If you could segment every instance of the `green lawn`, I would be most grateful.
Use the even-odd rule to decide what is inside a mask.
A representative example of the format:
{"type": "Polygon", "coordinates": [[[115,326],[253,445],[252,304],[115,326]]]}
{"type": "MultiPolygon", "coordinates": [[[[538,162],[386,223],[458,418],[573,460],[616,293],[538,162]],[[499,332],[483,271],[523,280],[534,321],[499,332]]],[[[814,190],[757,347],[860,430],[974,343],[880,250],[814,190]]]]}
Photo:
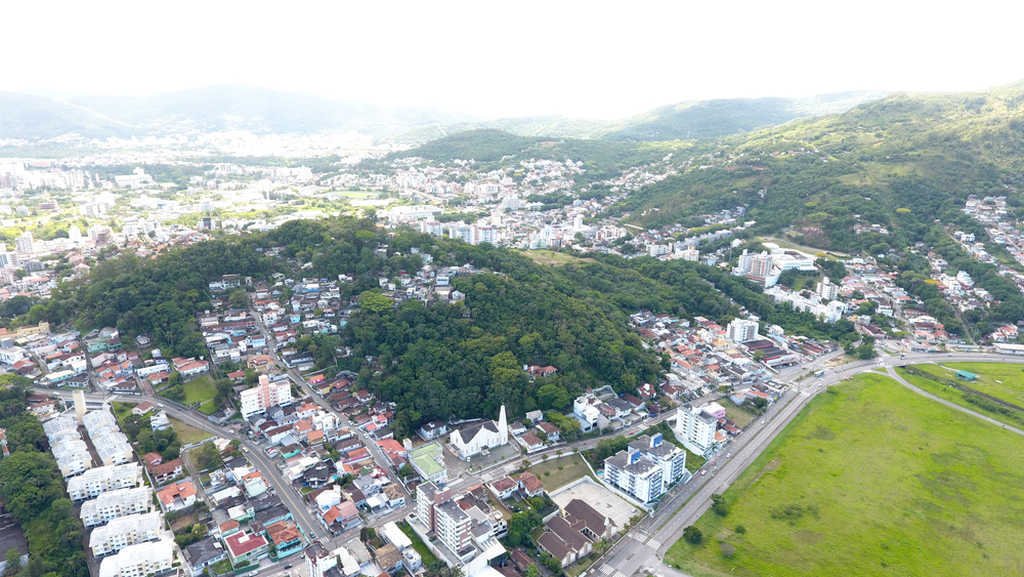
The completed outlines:
{"type": "Polygon", "coordinates": [[[531,466],[527,469],[539,478],[548,492],[552,491],[590,474],[590,470],[580,455],[575,453],[531,466]]]}
{"type": "Polygon", "coordinates": [[[197,408],[201,412],[208,415],[215,413],[217,410],[214,401],[216,394],[216,386],[212,378],[208,375],[204,375],[187,382],[183,384],[186,406],[192,406],[198,404],[197,408]]]}
{"type": "Polygon", "coordinates": [[[406,521],[400,521],[396,525],[408,536],[412,543],[413,548],[421,557],[424,567],[431,567],[440,560],[433,554],[420,537],[411,527],[406,521]]]}
{"type": "Polygon", "coordinates": [[[727,417],[735,423],[739,428],[746,428],[752,421],[758,417],[758,414],[751,410],[748,403],[743,406],[736,405],[728,397],[721,399],[720,403],[726,410],[727,417]]]}
{"type": "MultiPolygon", "coordinates": [[[[1018,366],[1001,364],[988,370],[986,374],[969,369],[980,377],[977,381],[956,380],[955,372],[935,365],[912,365],[912,367],[931,375],[936,375],[937,381],[921,375],[912,374],[905,368],[896,368],[897,372],[909,382],[935,395],[1008,424],[1024,427],[1024,411],[1018,410],[949,386],[946,381],[954,380],[960,385],[988,394],[1015,404],[1024,406],[1024,402],[1018,402],[1002,393],[1015,377],[1020,387],[1024,389],[1024,372],[1021,372],[1021,377],[999,370],[1003,368],[1021,370],[1018,366]],[[1001,379],[994,374],[1004,374],[1001,379]]],[[[971,366],[979,371],[986,371],[985,365],[975,364],[971,366]]]]}
{"type": "Polygon", "coordinates": [[[172,427],[176,432],[183,445],[200,442],[213,436],[207,432],[192,426],[173,418],[169,418],[172,427]]]}
{"type": "Polygon", "coordinates": [[[877,374],[864,374],[817,397],[725,493],[730,510],[724,518],[710,511],[696,523],[705,538],[697,547],[681,540],[670,549],[665,560],[696,576],[783,577],[824,577],[1020,575],[1024,566],[1024,547],[1020,546],[1024,523],[1024,438],[930,401],[877,374]]]}
{"type": "Polygon", "coordinates": [[[957,380],[957,382],[978,391],[1024,408],[1024,364],[1004,363],[945,363],[941,365],[927,364],[913,365],[918,369],[941,377],[945,379],[956,379],[955,371],[966,370],[977,375],[978,379],[974,381],[957,380]]]}

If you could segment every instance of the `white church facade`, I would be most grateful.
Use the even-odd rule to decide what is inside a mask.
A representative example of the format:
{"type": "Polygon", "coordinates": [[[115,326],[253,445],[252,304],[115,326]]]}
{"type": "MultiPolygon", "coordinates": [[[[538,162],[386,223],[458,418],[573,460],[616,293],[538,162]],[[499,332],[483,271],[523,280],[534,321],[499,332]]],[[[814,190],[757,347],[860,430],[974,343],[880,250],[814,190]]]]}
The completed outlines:
{"type": "Polygon", "coordinates": [[[501,405],[498,421],[484,420],[471,423],[450,433],[449,441],[452,448],[463,460],[469,460],[474,456],[488,449],[509,444],[509,432],[505,407],[501,405]]]}

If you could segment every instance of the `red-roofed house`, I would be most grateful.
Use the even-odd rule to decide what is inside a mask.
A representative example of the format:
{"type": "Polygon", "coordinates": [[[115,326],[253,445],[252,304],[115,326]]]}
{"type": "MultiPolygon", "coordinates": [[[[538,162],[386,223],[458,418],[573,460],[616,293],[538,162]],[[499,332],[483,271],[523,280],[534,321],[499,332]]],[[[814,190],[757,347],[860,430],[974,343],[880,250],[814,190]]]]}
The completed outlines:
{"type": "Polygon", "coordinates": [[[249,562],[258,560],[267,556],[269,552],[269,543],[263,535],[244,532],[239,532],[224,538],[224,542],[231,560],[233,564],[237,565],[241,562],[249,562]]]}
{"type": "Polygon", "coordinates": [[[162,508],[165,513],[185,509],[193,505],[196,499],[196,489],[194,485],[191,481],[180,481],[157,491],[157,496],[162,508]]]}

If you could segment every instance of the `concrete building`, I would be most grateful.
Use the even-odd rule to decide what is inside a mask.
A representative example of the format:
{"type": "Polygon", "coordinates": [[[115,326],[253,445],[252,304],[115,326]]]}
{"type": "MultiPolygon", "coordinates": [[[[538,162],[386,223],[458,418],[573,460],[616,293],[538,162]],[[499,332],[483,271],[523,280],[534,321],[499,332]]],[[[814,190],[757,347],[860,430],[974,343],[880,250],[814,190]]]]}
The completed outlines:
{"type": "Polygon", "coordinates": [[[115,555],[106,558],[100,563],[99,577],[144,577],[170,570],[174,562],[174,542],[169,538],[156,541],[134,544],[123,548],[115,555]]]}
{"type": "Polygon", "coordinates": [[[142,484],[142,469],[138,464],[132,463],[117,465],[109,465],[91,469],[76,477],[69,479],[67,485],[68,494],[73,501],[95,498],[102,493],[118,489],[137,487],[142,484]]]}
{"type": "Polygon", "coordinates": [[[240,411],[243,418],[247,419],[255,415],[265,413],[269,408],[293,402],[290,380],[286,379],[272,382],[267,375],[260,375],[257,385],[240,393],[240,411]]]}
{"type": "Polygon", "coordinates": [[[757,321],[744,319],[733,319],[727,326],[727,336],[732,342],[739,343],[755,340],[760,337],[758,336],[759,325],[757,321]]]}
{"type": "Polygon", "coordinates": [[[685,467],[685,452],[674,445],[665,441],[660,434],[651,436],[643,435],[630,442],[627,449],[607,458],[605,462],[605,480],[643,503],[650,503],[656,500],[672,486],[689,475],[685,467]]]}
{"type": "Polygon", "coordinates": [[[151,493],[148,487],[133,488],[120,489],[100,494],[96,499],[85,501],[82,505],[80,514],[84,525],[90,527],[104,524],[114,519],[126,516],[151,511],[152,501],[151,493]]]}
{"type": "Polygon", "coordinates": [[[105,410],[88,412],[81,418],[94,447],[104,465],[129,463],[134,459],[134,454],[126,436],[122,433],[114,416],[109,411],[105,410]]]}
{"type": "Polygon", "coordinates": [[[89,536],[89,546],[95,556],[99,557],[120,551],[128,546],[157,539],[163,531],[163,521],[159,512],[154,512],[130,515],[112,520],[105,525],[95,528],[89,536]]]}
{"type": "Polygon", "coordinates": [[[674,432],[678,441],[691,451],[700,455],[707,455],[713,450],[715,443],[715,434],[717,430],[717,418],[700,408],[692,407],[680,407],[677,412],[676,421],[674,432]]]}

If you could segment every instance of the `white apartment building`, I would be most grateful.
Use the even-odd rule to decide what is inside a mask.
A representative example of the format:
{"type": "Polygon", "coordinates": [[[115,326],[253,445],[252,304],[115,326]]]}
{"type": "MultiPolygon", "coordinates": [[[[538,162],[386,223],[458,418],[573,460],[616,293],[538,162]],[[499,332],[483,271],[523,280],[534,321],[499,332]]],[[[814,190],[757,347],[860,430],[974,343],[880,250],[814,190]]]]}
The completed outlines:
{"type": "Polygon", "coordinates": [[[717,425],[717,418],[699,408],[694,407],[690,408],[682,407],[677,410],[676,423],[674,432],[678,441],[691,451],[700,455],[707,455],[714,448],[717,425]]]}
{"type": "Polygon", "coordinates": [[[151,490],[147,487],[120,489],[100,494],[99,496],[82,504],[80,516],[85,526],[90,527],[104,524],[114,519],[134,514],[150,512],[153,504],[151,490]]]}
{"type": "Polygon", "coordinates": [[[643,435],[630,442],[627,449],[607,458],[605,462],[605,480],[643,503],[649,503],[660,497],[674,484],[689,477],[685,466],[686,456],[685,452],[671,443],[666,442],[659,433],[652,436],[643,435]]]}
{"type": "Polygon", "coordinates": [[[741,343],[749,341],[756,340],[759,336],[758,332],[759,326],[757,321],[745,319],[733,319],[727,326],[727,337],[732,341],[736,343],[741,343]]]}
{"type": "Polygon", "coordinates": [[[130,463],[134,458],[133,451],[126,437],[121,431],[114,416],[107,410],[87,412],[83,417],[83,423],[101,460],[104,465],[130,463]]]}
{"type": "Polygon", "coordinates": [[[839,285],[832,283],[828,277],[824,277],[817,285],[817,291],[816,291],[823,301],[830,301],[834,300],[838,297],[839,289],[839,285]]]}
{"type": "Polygon", "coordinates": [[[161,540],[130,545],[124,548],[115,555],[103,559],[100,565],[99,577],[143,577],[166,571],[172,567],[174,560],[174,541],[167,538],[161,540]]]}
{"type": "Polygon", "coordinates": [[[158,539],[163,531],[163,521],[159,512],[153,512],[131,515],[111,520],[108,524],[95,528],[90,535],[89,546],[95,556],[99,557],[120,551],[126,547],[136,544],[158,539]]]}
{"type": "Polygon", "coordinates": [[[55,444],[51,444],[51,450],[62,474],[65,479],[82,473],[93,466],[92,458],[84,441],[76,437],[77,433],[71,436],[71,432],[63,432],[56,435],[68,439],[55,444]]]}
{"type": "Polygon", "coordinates": [[[141,486],[142,480],[142,467],[136,463],[127,463],[118,465],[109,465],[91,469],[76,477],[69,479],[67,485],[68,494],[73,501],[95,498],[102,493],[114,490],[141,486]]]}
{"type": "Polygon", "coordinates": [[[271,382],[267,375],[260,375],[257,385],[240,393],[240,411],[243,418],[247,419],[254,415],[265,413],[267,409],[276,406],[283,405],[293,402],[290,380],[286,379],[271,382]]]}

